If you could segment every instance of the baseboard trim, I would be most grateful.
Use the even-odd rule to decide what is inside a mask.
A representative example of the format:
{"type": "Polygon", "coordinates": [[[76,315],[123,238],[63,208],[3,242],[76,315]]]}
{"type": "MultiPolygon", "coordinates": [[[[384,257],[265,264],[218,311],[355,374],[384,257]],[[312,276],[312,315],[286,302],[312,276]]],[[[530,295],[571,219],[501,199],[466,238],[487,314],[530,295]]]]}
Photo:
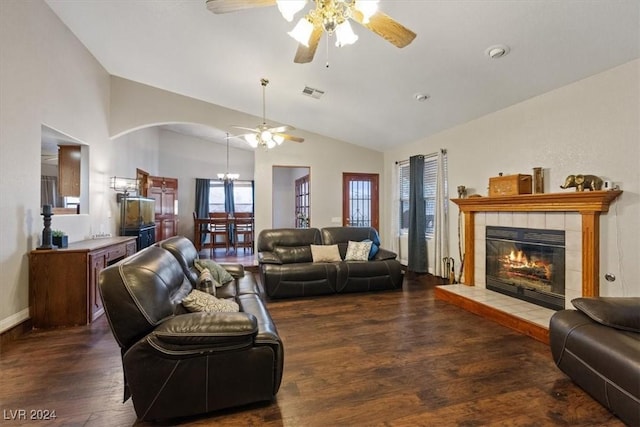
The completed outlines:
{"type": "Polygon", "coordinates": [[[29,308],[27,308],[4,319],[0,320],[0,353],[10,342],[14,341],[22,336],[32,330],[32,322],[29,313],[29,308]]]}

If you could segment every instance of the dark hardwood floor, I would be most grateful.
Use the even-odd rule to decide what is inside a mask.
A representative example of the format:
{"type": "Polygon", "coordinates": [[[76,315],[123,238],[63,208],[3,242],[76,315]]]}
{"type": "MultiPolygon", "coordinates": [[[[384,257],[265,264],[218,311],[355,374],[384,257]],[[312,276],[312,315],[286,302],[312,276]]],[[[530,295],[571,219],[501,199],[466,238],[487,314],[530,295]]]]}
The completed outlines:
{"type": "MultiPolygon", "coordinates": [[[[268,302],[269,308],[285,345],[285,367],[282,385],[275,401],[186,419],[166,421],[163,425],[268,426],[486,426],[619,426],[623,424],[575,385],[556,368],[546,345],[433,297],[433,282],[427,277],[406,279],[403,291],[342,295],[268,302]]],[[[122,377],[119,349],[103,316],[91,326],[33,332],[4,347],[0,359],[0,404],[2,425],[118,426],[151,425],[137,422],[131,401],[122,404],[122,377]],[[28,418],[31,410],[54,410],[57,417],[54,422],[10,419],[22,408],[28,418]]]]}

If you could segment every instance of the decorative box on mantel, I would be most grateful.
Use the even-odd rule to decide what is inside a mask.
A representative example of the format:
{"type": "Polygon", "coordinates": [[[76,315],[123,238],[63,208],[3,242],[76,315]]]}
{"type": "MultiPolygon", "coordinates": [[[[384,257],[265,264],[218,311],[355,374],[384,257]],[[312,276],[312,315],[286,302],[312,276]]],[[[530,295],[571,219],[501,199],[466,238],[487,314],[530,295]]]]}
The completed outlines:
{"type": "Polygon", "coordinates": [[[532,194],[532,175],[527,175],[517,174],[515,175],[511,175],[492,177],[489,180],[489,196],[507,196],[525,194],[532,194]]]}

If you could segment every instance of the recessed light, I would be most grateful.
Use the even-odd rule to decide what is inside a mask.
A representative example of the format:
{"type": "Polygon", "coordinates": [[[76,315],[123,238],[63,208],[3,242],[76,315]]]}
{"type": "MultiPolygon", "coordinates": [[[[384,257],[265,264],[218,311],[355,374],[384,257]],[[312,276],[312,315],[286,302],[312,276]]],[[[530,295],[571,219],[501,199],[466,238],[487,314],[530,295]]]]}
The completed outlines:
{"type": "Polygon", "coordinates": [[[416,93],[414,96],[415,99],[419,102],[423,102],[429,99],[430,97],[430,95],[421,93],[416,93]]]}
{"type": "Polygon", "coordinates": [[[508,46],[504,45],[493,45],[495,46],[491,46],[485,50],[485,54],[491,58],[492,59],[496,59],[501,58],[505,56],[510,52],[510,48],[508,46]]]}

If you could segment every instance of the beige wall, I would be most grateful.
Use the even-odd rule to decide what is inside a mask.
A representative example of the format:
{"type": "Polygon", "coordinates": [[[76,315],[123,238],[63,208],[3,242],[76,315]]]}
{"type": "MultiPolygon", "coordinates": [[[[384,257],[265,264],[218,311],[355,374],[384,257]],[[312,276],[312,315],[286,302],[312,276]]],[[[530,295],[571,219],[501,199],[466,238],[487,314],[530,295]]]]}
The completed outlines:
{"type": "MultiPolygon", "coordinates": [[[[464,185],[482,195],[487,195],[488,178],[499,174],[530,173],[533,167],[542,166],[546,172],[545,192],[562,192],[559,186],[569,174],[592,173],[620,184],[624,192],[608,213],[601,217],[601,294],[607,296],[640,296],[640,264],[638,260],[640,232],[640,61],[637,60],[626,64],[435,135],[385,153],[385,181],[390,189],[394,183],[394,161],[404,159],[414,154],[435,152],[440,148],[448,149],[450,196],[456,197],[456,186],[464,185]],[[613,284],[603,279],[606,272],[614,273],[618,279],[613,284]]],[[[456,228],[457,208],[451,204],[451,252],[459,266],[456,228]]],[[[387,205],[387,217],[390,217],[392,203],[387,205]]],[[[391,225],[387,224],[386,234],[391,235],[391,225]]]]}
{"type": "Polygon", "coordinates": [[[108,108],[109,104],[109,76],[101,66],[43,2],[3,0],[0,4],[0,245],[0,269],[2,276],[0,283],[0,332],[28,317],[28,252],[38,246],[43,226],[39,208],[41,125],[43,124],[79,139],[90,146],[91,182],[90,215],[58,216],[53,218],[53,226],[67,231],[72,241],[87,237],[103,222],[107,221],[104,195],[109,168],[108,108]]]}

